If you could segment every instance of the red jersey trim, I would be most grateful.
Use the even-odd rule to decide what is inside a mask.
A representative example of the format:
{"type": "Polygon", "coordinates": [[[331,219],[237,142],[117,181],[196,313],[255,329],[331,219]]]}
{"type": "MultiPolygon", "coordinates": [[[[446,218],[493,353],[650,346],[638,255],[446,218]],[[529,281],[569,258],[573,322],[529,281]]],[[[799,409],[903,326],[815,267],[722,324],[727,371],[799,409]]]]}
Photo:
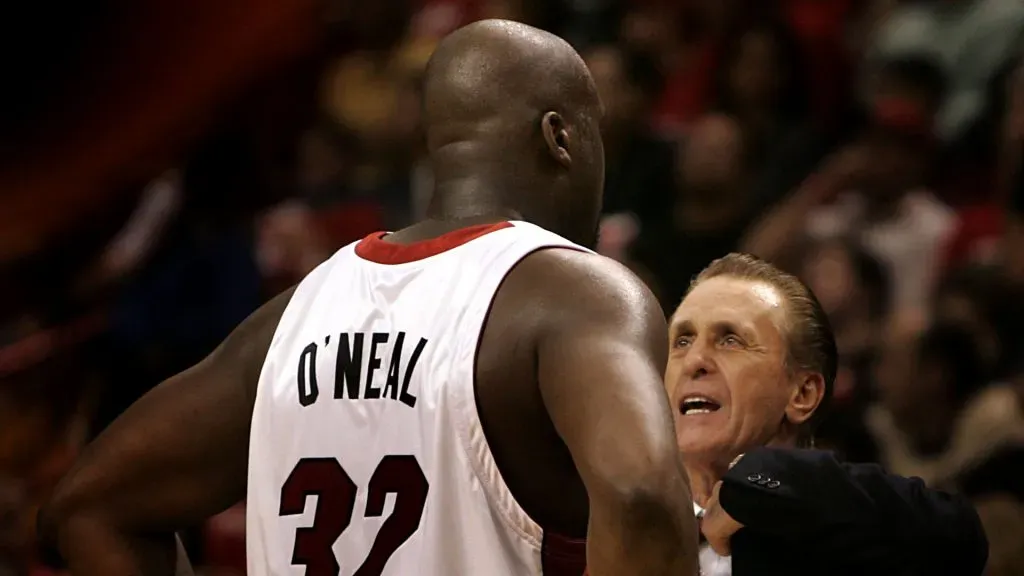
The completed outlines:
{"type": "Polygon", "coordinates": [[[408,244],[400,244],[383,241],[388,232],[375,232],[367,236],[355,246],[355,252],[359,257],[376,263],[389,265],[409,263],[431,257],[460,246],[489,233],[511,227],[511,223],[506,221],[492,224],[484,224],[471,226],[455,230],[434,238],[408,244]]]}
{"type": "Polygon", "coordinates": [[[542,564],[542,575],[547,576],[582,576],[586,574],[586,540],[569,538],[545,531],[543,536],[541,552],[542,564]]]}

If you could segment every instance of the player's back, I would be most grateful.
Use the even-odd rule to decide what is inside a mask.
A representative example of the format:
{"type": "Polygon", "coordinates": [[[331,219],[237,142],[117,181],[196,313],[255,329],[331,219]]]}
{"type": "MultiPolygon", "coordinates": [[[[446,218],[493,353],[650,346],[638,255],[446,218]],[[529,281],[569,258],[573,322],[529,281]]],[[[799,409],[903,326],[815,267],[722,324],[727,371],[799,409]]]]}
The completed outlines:
{"type": "Polygon", "coordinates": [[[546,247],[579,247],[536,226],[517,222],[464,228],[428,241],[404,245],[389,243],[376,235],[344,248],[310,274],[296,289],[276,331],[261,374],[252,423],[248,493],[247,540],[250,575],[307,574],[313,576],[340,574],[376,575],[539,574],[558,573],[544,563],[558,554],[542,554],[546,534],[517,504],[497,468],[477,412],[474,383],[478,346],[495,294],[509,271],[527,255],[546,247]]]}

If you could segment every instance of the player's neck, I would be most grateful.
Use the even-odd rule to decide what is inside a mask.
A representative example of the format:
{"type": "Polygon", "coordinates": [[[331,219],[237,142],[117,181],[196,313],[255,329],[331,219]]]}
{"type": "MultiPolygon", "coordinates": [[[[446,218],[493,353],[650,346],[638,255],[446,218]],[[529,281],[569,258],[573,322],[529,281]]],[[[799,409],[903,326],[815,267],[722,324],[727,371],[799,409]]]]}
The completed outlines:
{"type": "Polygon", "coordinates": [[[427,210],[427,217],[434,221],[465,223],[464,225],[510,220],[522,219],[521,213],[503,201],[510,196],[501,187],[488,179],[477,176],[467,176],[459,178],[450,178],[436,183],[434,192],[427,210]]]}

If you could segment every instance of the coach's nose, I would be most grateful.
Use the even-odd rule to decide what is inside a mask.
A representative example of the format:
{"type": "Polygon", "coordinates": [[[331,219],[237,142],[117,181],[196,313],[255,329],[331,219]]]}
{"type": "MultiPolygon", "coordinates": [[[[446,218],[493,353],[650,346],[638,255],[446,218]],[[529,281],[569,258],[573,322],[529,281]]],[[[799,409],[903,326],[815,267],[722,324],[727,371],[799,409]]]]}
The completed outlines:
{"type": "Polygon", "coordinates": [[[690,381],[699,381],[716,372],[716,368],[713,356],[713,347],[706,344],[700,339],[696,339],[690,346],[690,348],[681,360],[682,364],[680,373],[683,378],[690,381]]]}

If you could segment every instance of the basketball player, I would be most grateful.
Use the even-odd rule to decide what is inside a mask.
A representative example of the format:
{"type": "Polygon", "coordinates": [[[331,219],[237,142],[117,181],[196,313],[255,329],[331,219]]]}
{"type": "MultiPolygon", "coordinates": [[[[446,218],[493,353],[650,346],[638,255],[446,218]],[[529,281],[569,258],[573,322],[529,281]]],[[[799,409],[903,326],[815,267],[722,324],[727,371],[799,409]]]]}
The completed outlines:
{"type": "Polygon", "coordinates": [[[605,164],[598,126],[601,106],[588,70],[569,44],[545,32],[507,21],[483,21],[458,30],[441,43],[428,65],[424,91],[425,129],[437,184],[427,220],[392,234],[375,234],[338,252],[295,287],[251,315],[211,356],[147,394],[101,435],[59,487],[41,521],[43,533],[57,540],[75,575],[138,576],[184,573],[182,554],[175,551],[175,533],[247,497],[248,575],[484,575],[582,574],[586,560],[591,576],[696,574],[697,535],[691,499],[675,446],[671,416],[662,388],[665,323],[658,304],[643,284],[622,267],[581,247],[594,244],[605,164]]]}

